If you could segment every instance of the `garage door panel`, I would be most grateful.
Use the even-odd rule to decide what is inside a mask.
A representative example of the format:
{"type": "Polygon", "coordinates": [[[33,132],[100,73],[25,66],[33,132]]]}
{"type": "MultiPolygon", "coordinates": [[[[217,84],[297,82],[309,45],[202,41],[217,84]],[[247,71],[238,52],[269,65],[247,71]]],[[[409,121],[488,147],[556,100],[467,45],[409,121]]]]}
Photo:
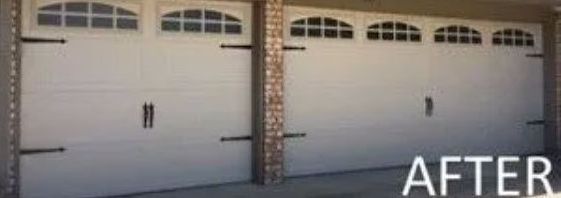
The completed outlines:
{"type": "Polygon", "coordinates": [[[216,42],[211,42],[204,44],[198,44],[194,45],[188,41],[180,41],[174,44],[159,41],[155,44],[145,48],[143,66],[142,70],[145,87],[149,89],[182,89],[190,87],[205,86],[250,86],[248,85],[240,85],[240,82],[247,82],[251,74],[251,54],[249,51],[231,50],[226,50],[220,49],[220,43],[216,42]]]}
{"type": "Polygon", "coordinates": [[[239,169],[250,169],[249,159],[243,159],[249,163],[243,164],[235,163],[231,160],[224,161],[224,156],[216,156],[212,153],[229,153],[231,158],[243,158],[235,153],[239,152],[244,154],[250,149],[242,149],[231,146],[226,148],[207,142],[195,144],[187,144],[179,139],[167,139],[167,141],[158,140],[144,141],[138,141],[131,144],[127,142],[100,144],[88,146],[79,146],[69,147],[68,151],[61,155],[55,154],[51,155],[23,157],[22,164],[25,168],[22,177],[25,184],[23,191],[25,197],[43,197],[47,196],[66,197],[74,197],[78,194],[85,196],[101,196],[176,188],[199,185],[233,182],[247,179],[248,175],[239,169]],[[49,167],[49,172],[41,171],[49,167]],[[70,162],[74,166],[66,166],[70,162]],[[58,188],[50,188],[54,184],[58,188]],[[222,174],[215,174],[218,170],[222,174]],[[47,182],[51,185],[43,185],[47,182]],[[194,147],[198,149],[188,149],[194,147]],[[184,176],[179,177],[179,173],[184,176]],[[37,194],[32,192],[42,192],[37,194]]]}
{"type": "MultiPolygon", "coordinates": [[[[43,197],[47,196],[62,197],[71,197],[91,190],[79,186],[87,184],[101,192],[105,193],[102,186],[95,183],[110,180],[114,177],[106,171],[130,170],[130,166],[124,165],[142,154],[142,146],[149,137],[141,131],[140,103],[134,103],[138,98],[135,94],[95,93],[84,93],[80,94],[72,93],[54,93],[50,95],[38,94],[23,95],[22,128],[22,148],[27,149],[58,148],[63,146],[66,150],[62,153],[22,156],[22,179],[23,187],[22,192],[24,197],[43,197]],[[50,185],[62,186],[62,189],[54,188],[50,185]]],[[[88,194],[92,196],[101,194],[88,194]]]]}
{"type": "Polygon", "coordinates": [[[245,181],[250,180],[251,160],[249,153],[251,153],[251,142],[220,142],[221,137],[246,136],[251,135],[250,122],[250,99],[248,94],[231,94],[232,91],[224,91],[216,89],[208,89],[203,93],[196,94],[178,91],[172,92],[154,92],[147,95],[154,103],[156,107],[156,114],[153,128],[150,132],[160,141],[152,145],[166,145],[166,149],[159,149],[159,155],[166,155],[162,162],[168,164],[167,173],[158,174],[162,181],[184,181],[182,185],[198,185],[245,181]]]}
{"type": "MultiPolygon", "coordinates": [[[[386,124],[384,125],[398,124],[403,121],[412,121],[424,116],[424,106],[422,96],[414,97],[407,95],[392,95],[392,97],[386,97],[382,96],[367,98],[350,98],[339,93],[339,97],[327,96],[323,94],[306,94],[300,95],[301,98],[310,98],[306,104],[301,100],[299,104],[291,105],[287,113],[293,114],[293,117],[289,118],[290,122],[298,126],[307,124],[311,126],[321,127],[325,123],[330,123],[334,125],[332,127],[341,125],[346,126],[359,126],[375,124],[386,124]],[[402,97],[399,103],[395,102],[395,97],[402,97]],[[399,110],[406,110],[406,111],[395,113],[399,110]]],[[[382,92],[381,95],[386,94],[382,92]]]]}
{"type": "Polygon", "coordinates": [[[251,110],[250,95],[245,93],[240,93],[236,87],[230,91],[219,89],[208,89],[199,95],[188,92],[151,93],[149,96],[156,106],[157,114],[155,125],[156,129],[161,129],[161,132],[167,135],[181,135],[195,142],[199,138],[214,138],[205,140],[216,141],[220,140],[220,135],[237,134],[250,134],[250,120],[251,110]],[[168,126],[171,130],[166,130],[168,126]],[[177,130],[182,128],[186,130],[177,130]],[[192,129],[197,131],[188,131],[192,129]]]}
{"type": "MultiPolygon", "coordinates": [[[[542,118],[543,105],[542,80],[542,62],[525,56],[541,49],[539,45],[532,47],[508,46],[499,46],[492,43],[484,43],[483,45],[469,46],[462,48],[456,48],[458,44],[435,44],[431,61],[431,73],[432,95],[435,101],[435,124],[448,127],[443,128],[443,137],[462,139],[465,143],[453,148],[460,153],[479,154],[529,154],[541,152],[543,148],[541,138],[544,132],[540,130],[541,126],[528,126],[525,119],[538,120],[542,118]]],[[[491,32],[496,29],[509,24],[495,24],[494,28],[487,27],[485,23],[479,26],[482,30],[491,32]]],[[[529,27],[533,30],[540,27],[529,27]]]]}
{"type": "Polygon", "coordinates": [[[539,120],[543,120],[543,67],[542,69],[543,62],[539,59],[526,57],[526,54],[534,53],[534,50],[528,49],[513,51],[504,50],[495,52],[502,58],[497,58],[494,63],[498,68],[496,73],[498,79],[492,88],[496,93],[490,94],[494,99],[493,105],[496,109],[498,116],[502,117],[502,123],[497,123],[500,127],[499,131],[503,132],[502,134],[508,137],[507,140],[518,142],[519,148],[513,148],[506,143],[503,144],[504,150],[517,151],[525,153],[538,153],[543,151],[543,126],[535,125],[526,125],[527,122],[539,120]],[[505,74],[500,77],[499,74],[505,74]]]}
{"type": "Polygon", "coordinates": [[[132,140],[143,137],[136,134],[141,125],[141,103],[136,93],[52,93],[50,94],[24,94],[22,97],[22,129],[26,133],[22,138],[22,146],[27,147],[39,147],[44,146],[48,147],[70,145],[90,144],[98,141],[105,142],[114,142],[132,140]]]}
{"type": "Polygon", "coordinates": [[[321,132],[326,134],[308,136],[306,140],[302,140],[288,141],[289,148],[286,154],[294,162],[287,163],[287,170],[290,174],[297,175],[304,175],[329,172],[367,169],[401,165],[409,163],[409,159],[428,150],[428,148],[424,149],[415,143],[423,138],[412,136],[405,131],[389,131],[384,128],[378,127],[363,127],[360,134],[354,131],[358,129],[345,129],[340,131],[325,129],[321,132]],[[318,144],[330,146],[320,148],[312,146],[318,144]],[[302,155],[299,153],[314,153],[311,155],[302,155]],[[349,144],[349,139],[352,139],[352,144],[349,144]],[[355,140],[354,136],[361,137],[355,140]],[[408,145],[405,149],[402,145],[408,145]],[[347,137],[343,140],[341,136],[347,137]],[[325,162],[329,159],[329,163],[325,162]]]}
{"type": "Polygon", "coordinates": [[[68,42],[63,44],[24,45],[23,61],[28,67],[23,68],[23,73],[29,80],[23,83],[24,92],[32,92],[54,90],[123,90],[134,86],[139,82],[140,46],[137,39],[120,39],[109,37],[85,37],[67,36],[68,42]],[[82,75],[85,73],[89,75],[82,75]]]}
{"type": "Polygon", "coordinates": [[[424,115],[424,91],[427,81],[426,56],[421,52],[413,50],[419,45],[400,45],[396,43],[371,42],[354,40],[343,45],[338,41],[309,39],[309,42],[290,41],[307,47],[305,52],[286,54],[286,92],[287,132],[307,133],[306,139],[298,140],[287,140],[286,151],[286,174],[290,176],[354,170],[406,164],[416,149],[411,149],[408,155],[404,155],[406,149],[399,145],[410,144],[403,137],[415,137],[410,131],[420,127],[420,121],[424,115]]]}

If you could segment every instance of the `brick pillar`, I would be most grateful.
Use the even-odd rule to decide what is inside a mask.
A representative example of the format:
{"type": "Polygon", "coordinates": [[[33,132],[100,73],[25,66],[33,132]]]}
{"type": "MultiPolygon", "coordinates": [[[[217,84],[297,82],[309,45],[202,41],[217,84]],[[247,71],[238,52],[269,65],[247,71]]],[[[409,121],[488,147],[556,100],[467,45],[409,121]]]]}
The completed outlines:
{"type": "Polygon", "coordinates": [[[284,142],[283,133],[284,115],[283,92],[284,75],[283,56],[283,0],[258,0],[254,2],[254,25],[253,29],[254,37],[253,42],[254,46],[253,57],[253,95],[254,106],[253,155],[253,165],[254,181],[259,184],[274,184],[282,182],[283,174],[283,152],[284,142]]]}
{"type": "Polygon", "coordinates": [[[553,71],[555,75],[554,78],[554,98],[555,96],[554,102],[554,106],[555,111],[554,116],[555,125],[554,123],[555,135],[555,140],[556,144],[554,144],[555,153],[561,154],[561,15],[558,11],[555,16],[555,20],[553,30],[554,28],[554,35],[552,40],[555,41],[552,51],[554,55],[553,62],[554,68],[553,66],[553,71]]]}
{"type": "Polygon", "coordinates": [[[557,30],[557,17],[553,11],[549,18],[543,24],[543,33],[544,73],[544,100],[545,98],[544,107],[545,129],[544,140],[545,150],[547,154],[557,154],[561,149],[559,149],[560,143],[558,125],[559,120],[558,116],[561,109],[558,108],[560,91],[558,79],[560,75],[556,60],[557,55],[555,51],[556,51],[558,41],[556,41],[557,35],[559,33],[557,30]]]}
{"type": "Polygon", "coordinates": [[[19,148],[19,107],[20,59],[20,46],[19,42],[20,30],[20,0],[0,0],[0,197],[18,197],[19,189],[19,158],[18,154],[19,148]]]}

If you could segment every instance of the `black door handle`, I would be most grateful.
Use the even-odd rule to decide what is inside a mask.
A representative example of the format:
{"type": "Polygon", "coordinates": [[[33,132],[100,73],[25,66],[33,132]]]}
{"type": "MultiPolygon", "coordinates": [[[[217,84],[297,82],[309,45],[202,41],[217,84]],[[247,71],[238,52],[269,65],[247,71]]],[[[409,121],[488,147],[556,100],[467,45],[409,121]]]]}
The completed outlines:
{"type": "Polygon", "coordinates": [[[143,113],[143,123],[142,125],[144,129],[148,128],[149,114],[149,107],[147,103],[144,103],[143,107],[142,105],[143,113]]]}
{"type": "Polygon", "coordinates": [[[432,117],[434,113],[434,101],[432,97],[428,96],[429,97],[425,97],[425,116],[428,117],[432,117]]]}
{"type": "Polygon", "coordinates": [[[152,103],[151,102],[148,106],[149,114],[149,128],[153,128],[154,126],[155,109],[155,105],[152,103]]]}

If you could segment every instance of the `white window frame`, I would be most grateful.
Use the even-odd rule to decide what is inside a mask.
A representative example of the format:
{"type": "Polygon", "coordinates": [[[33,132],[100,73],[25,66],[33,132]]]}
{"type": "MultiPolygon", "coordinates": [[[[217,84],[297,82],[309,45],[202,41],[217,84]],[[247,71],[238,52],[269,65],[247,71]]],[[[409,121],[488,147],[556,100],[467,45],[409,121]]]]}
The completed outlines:
{"type": "Polygon", "coordinates": [[[468,25],[458,24],[450,24],[448,25],[440,26],[433,31],[432,39],[434,43],[439,44],[463,45],[482,46],[484,42],[483,41],[484,36],[482,32],[479,30],[473,27],[468,25]],[[457,42],[449,42],[448,37],[449,36],[457,36],[457,42]],[[467,37],[471,40],[470,41],[469,43],[463,43],[460,41],[462,37],[467,37]],[[451,33],[447,29],[451,27],[456,27],[459,31],[451,33]],[[436,36],[441,36],[445,37],[443,42],[437,42],[436,40],[436,36]],[[463,33],[459,30],[463,27],[465,27],[469,29],[469,33],[463,33]],[[475,38],[479,38],[479,42],[477,43],[472,40],[475,38]],[[443,32],[437,32],[441,29],[445,29],[444,30],[443,32]],[[475,35],[473,32],[474,30],[476,33],[475,35]]]}
{"type": "Polygon", "coordinates": [[[240,35],[245,33],[244,28],[243,19],[227,12],[220,10],[209,8],[198,8],[190,9],[181,9],[164,13],[159,13],[160,16],[158,21],[159,23],[159,31],[167,33],[182,33],[205,34],[228,35],[240,35]],[[177,22],[181,25],[179,31],[171,31],[163,29],[162,24],[164,21],[173,22],[177,22]],[[193,31],[185,31],[184,26],[186,22],[193,22],[201,25],[201,30],[197,32],[193,31]],[[185,11],[201,11],[201,19],[188,19],[184,18],[185,11]],[[221,24],[221,33],[211,32],[206,32],[206,24],[221,24]],[[226,33],[226,25],[240,25],[240,33],[226,33]],[[210,19],[206,19],[206,15],[207,11],[211,11],[216,12],[221,14],[221,20],[210,19]],[[165,17],[165,15],[169,14],[179,12],[180,16],[179,18],[169,17],[165,17]],[[234,17],[237,21],[227,21],[226,16],[234,17]]]}
{"type": "Polygon", "coordinates": [[[143,19],[142,2],[134,0],[111,1],[107,0],[32,0],[31,5],[31,10],[28,16],[24,16],[26,26],[32,30],[63,33],[68,34],[98,33],[109,34],[141,34],[143,27],[143,19]],[[71,3],[74,2],[87,2],[90,9],[90,13],[74,13],[72,12],[68,13],[64,11],[64,3],[71,3]],[[39,25],[38,16],[43,13],[48,14],[60,14],[61,20],[61,25],[56,26],[54,25],[39,25]],[[65,25],[65,16],[85,16],[87,19],[87,27],[70,27],[65,25]],[[113,20],[113,28],[95,28],[91,26],[92,17],[99,17],[108,18],[111,16],[113,20]],[[113,7],[114,11],[113,15],[105,14],[93,14],[91,8],[93,3],[98,3],[108,5],[113,7]],[[136,19],[137,26],[136,29],[131,29],[117,28],[116,20],[117,18],[128,19],[136,19]],[[41,11],[40,9],[46,6],[57,4],[58,3],[62,4],[62,11],[41,11]],[[135,14],[135,16],[118,15],[117,12],[118,7],[135,14]]]}
{"type": "Polygon", "coordinates": [[[367,31],[366,32],[366,40],[370,41],[381,42],[398,42],[417,43],[421,43],[425,40],[422,29],[415,25],[413,25],[404,21],[394,20],[387,20],[383,21],[376,22],[366,26],[367,31]],[[392,33],[394,37],[392,40],[383,40],[383,33],[392,33]],[[383,28],[383,24],[387,23],[389,22],[393,23],[393,30],[388,30],[383,28]],[[379,39],[372,39],[368,38],[368,33],[379,33],[379,39]],[[406,40],[397,40],[397,34],[402,34],[406,34],[407,38],[406,40]],[[397,24],[400,23],[406,25],[406,30],[397,30],[397,24]],[[415,41],[411,40],[411,35],[417,35],[420,37],[420,41],[415,41]],[[370,27],[375,25],[379,25],[378,29],[370,27]],[[418,30],[411,30],[411,28],[415,28],[418,30]]]}
{"type": "Polygon", "coordinates": [[[252,29],[252,4],[247,2],[236,2],[214,1],[158,1],[154,9],[156,15],[154,19],[155,31],[159,38],[169,40],[184,40],[198,42],[214,42],[219,44],[222,43],[244,43],[251,42],[252,29]],[[162,31],[162,16],[173,11],[190,10],[196,10],[199,9],[207,9],[221,12],[235,17],[241,21],[242,27],[242,34],[227,34],[207,33],[178,31],[162,31]]]}
{"type": "Polygon", "coordinates": [[[354,40],[356,37],[356,33],[355,26],[350,23],[335,17],[327,16],[307,16],[290,21],[288,35],[293,38],[319,39],[345,40],[354,40]],[[291,32],[292,32],[292,28],[300,28],[304,30],[304,36],[293,36],[291,32]],[[309,36],[308,31],[310,29],[319,29],[321,35],[318,37],[313,37],[309,36]],[[324,32],[327,30],[333,30],[337,31],[337,38],[326,37],[324,32]],[[337,27],[331,26],[324,26],[325,19],[331,19],[337,21],[337,27]],[[310,25],[307,23],[310,18],[320,18],[320,25],[310,25]],[[352,31],[352,38],[344,38],[341,36],[344,31],[352,31]],[[305,24],[293,24],[296,22],[304,19],[305,24]],[[348,25],[351,27],[342,26],[343,23],[348,25]]]}
{"type": "Polygon", "coordinates": [[[497,30],[492,32],[491,36],[492,36],[491,44],[494,46],[499,47],[507,47],[524,48],[524,47],[528,48],[532,48],[536,47],[536,40],[534,34],[528,31],[518,28],[502,28],[504,29],[497,30]],[[504,40],[509,38],[512,39],[512,45],[506,45],[504,40]],[[511,36],[505,36],[504,33],[509,30],[513,31],[511,36]],[[516,45],[516,40],[518,39],[522,39],[523,45],[516,45]],[[520,37],[515,34],[516,31],[520,31],[522,32],[522,36],[520,37]],[[501,44],[497,44],[493,41],[496,39],[501,39],[501,44]],[[532,45],[527,45],[527,41],[532,41],[532,45]],[[499,37],[495,34],[500,33],[500,37],[499,37]]]}

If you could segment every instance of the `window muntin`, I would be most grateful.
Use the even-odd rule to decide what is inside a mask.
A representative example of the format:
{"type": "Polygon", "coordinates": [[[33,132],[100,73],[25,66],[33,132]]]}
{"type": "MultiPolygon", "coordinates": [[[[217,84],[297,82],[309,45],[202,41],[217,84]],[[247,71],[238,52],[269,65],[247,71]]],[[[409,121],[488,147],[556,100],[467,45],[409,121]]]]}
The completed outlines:
{"type": "Polygon", "coordinates": [[[525,47],[523,46],[531,47],[535,45],[535,42],[533,34],[524,31],[519,29],[503,29],[505,30],[498,31],[493,34],[493,45],[500,46],[512,46],[525,47]]]}
{"type": "Polygon", "coordinates": [[[109,29],[132,30],[138,30],[138,15],[131,11],[125,9],[102,3],[90,2],[68,2],[66,3],[57,3],[44,6],[39,8],[37,16],[37,24],[40,26],[65,27],[89,28],[98,29],[109,29]]]}
{"type": "Polygon", "coordinates": [[[420,29],[412,25],[407,24],[402,22],[390,21],[374,24],[368,27],[367,34],[367,38],[370,40],[398,41],[420,42],[422,41],[422,37],[420,29]]]}
{"type": "Polygon", "coordinates": [[[242,23],[240,19],[228,14],[212,10],[204,9],[199,9],[193,10],[174,11],[163,15],[161,21],[161,30],[165,32],[183,32],[200,33],[223,34],[242,34],[242,23]]]}
{"type": "Polygon", "coordinates": [[[482,37],[480,32],[472,28],[466,26],[456,25],[452,25],[450,26],[440,28],[435,31],[434,40],[437,43],[443,43],[464,44],[482,44],[482,37]]]}
{"type": "Polygon", "coordinates": [[[354,32],[353,27],[349,24],[345,22],[331,18],[327,17],[309,17],[311,18],[300,19],[292,22],[290,29],[290,35],[293,37],[303,37],[316,38],[349,39],[354,39],[354,32]]]}

